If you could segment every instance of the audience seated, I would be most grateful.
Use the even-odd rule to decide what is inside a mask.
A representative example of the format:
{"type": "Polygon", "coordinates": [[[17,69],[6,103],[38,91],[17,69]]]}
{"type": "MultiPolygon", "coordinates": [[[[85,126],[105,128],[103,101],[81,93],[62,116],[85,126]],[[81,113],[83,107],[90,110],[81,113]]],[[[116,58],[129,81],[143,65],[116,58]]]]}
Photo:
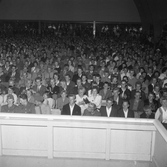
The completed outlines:
{"type": "Polygon", "coordinates": [[[157,119],[164,123],[166,121],[161,121],[160,110],[164,101],[166,101],[161,98],[167,96],[167,72],[166,53],[166,49],[163,43],[157,44],[153,46],[149,42],[146,36],[140,32],[129,32],[122,29],[119,36],[114,33],[109,33],[105,35],[101,33],[97,34],[94,38],[90,35],[90,31],[85,31],[81,28],[74,28],[69,31],[73,33],[68,33],[69,24],[67,22],[67,32],[60,26],[55,29],[54,33],[49,31],[41,35],[18,34],[10,34],[0,31],[0,100],[1,112],[51,114],[51,110],[56,108],[61,110],[61,115],[94,115],[110,117],[119,117],[152,118],[155,113],[157,119]],[[43,108],[41,112],[39,105],[43,108]]]}

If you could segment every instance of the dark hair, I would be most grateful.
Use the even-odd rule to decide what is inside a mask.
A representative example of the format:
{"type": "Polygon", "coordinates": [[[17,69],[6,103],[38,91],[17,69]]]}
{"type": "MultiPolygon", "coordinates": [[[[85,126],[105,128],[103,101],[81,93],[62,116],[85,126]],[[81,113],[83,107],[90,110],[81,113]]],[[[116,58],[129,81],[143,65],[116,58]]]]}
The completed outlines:
{"type": "Polygon", "coordinates": [[[59,80],[60,76],[59,75],[56,71],[53,75],[53,78],[56,74],[57,75],[59,80]]]}
{"type": "Polygon", "coordinates": [[[12,89],[10,90],[14,91],[13,86],[9,86],[8,89],[12,89]]]}
{"type": "Polygon", "coordinates": [[[45,91],[44,95],[45,93],[47,97],[50,98],[51,98],[51,93],[49,91],[45,91]]]}
{"type": "Polygon", "coordinates": [[[35,80],[35,81],[40,80],[41,82],[41,77],[37,77],[35,80]]]}
{"type": "Polygon", "coordinates": [[[26,94],[21,94],[20,97],[20,99],[27,100],[28,99],[26,94]]]}
{"type": "Polygon", "coordinates": [[[112,101],[113,103],[114,99],[112,95],[111,97],[107,98],[106,102],[111,101],[112,101]]]}
{"type": "Polygon", "coordinates": [[[130,102],[129,101],[125,99],[126,100],[123,100],[122,104],[126,102],[126,103],[130,104],[130,102]]]}

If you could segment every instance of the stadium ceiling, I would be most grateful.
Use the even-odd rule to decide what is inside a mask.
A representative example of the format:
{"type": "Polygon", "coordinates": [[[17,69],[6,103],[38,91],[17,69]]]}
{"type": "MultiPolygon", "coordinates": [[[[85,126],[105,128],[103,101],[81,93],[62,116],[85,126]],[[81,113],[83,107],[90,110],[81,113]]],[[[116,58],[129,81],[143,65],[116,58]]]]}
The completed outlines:
{"type": "Polygon", "coordinates": [[[141,20],[141,22],[147,22],[153,24],[151,23],[158,22],[163,22],[167,21],[167,0],[134,0],[135,3],[139,13],[141,20]]]}

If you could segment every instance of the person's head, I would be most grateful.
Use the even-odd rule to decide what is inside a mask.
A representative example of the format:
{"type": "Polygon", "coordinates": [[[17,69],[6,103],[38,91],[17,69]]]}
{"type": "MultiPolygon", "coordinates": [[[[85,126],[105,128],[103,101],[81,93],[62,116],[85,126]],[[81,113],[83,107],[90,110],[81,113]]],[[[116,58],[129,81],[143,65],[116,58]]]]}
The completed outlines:
{"type": "Polygon", "coordinates": [[[146,70],[142,67],[141,66],[139,70],[141,74],[143,72],[146,70]]]}
{"type": "Polygon", "coordinates": [[[84,87],[80,87],[78,90],[78,94],[82,97],[83,96],[85,92],[85,88],[84,87]]]}
{"type": "Polygon", "coordinates": [[[117,76],[113,76],[112,81],[113,83],[117,83],[118,81],[118,80],[117,76]]]}
{"type": "Polygon", "coordinates": [[[16,66],[13,65],[12,68],[12,72],[15,72],[16,70],[16,66]]]}
{"type": "Polygon", "coordinates": [[[131,69],[130,71],[130,75],[131,77],[135,75],[135,73],[134,69],[131,69]]]}
{"type": "Polygon", "coordinates": [[[70,82],[71,78],[69,74],[66,74],[65,77],[66,82],[70,82]]]}
{"type": "Polygon", "coordinates": [[[95,111],[96,107],[97,106],[93,103],[89,103],[88,106],[88,111],[93,113],[95,111]]]}
{"type": "Polygon", "coordinates": [[[156,92],[160,92],[160,85],[159,84],[155,84],[154,87],[154,91],[156,92]]]}
{"type": "Polygon", "coordinates": [[[27,97],[31,97],[32,95],[32,90],[30,89],[29,88],[26,92],[27,97]]]}
{"type": "Polygon", "coordinates": [[[26,87],[31,87],[32,83],[32,82],[29,78],[26,83],[26,87]]]}
{"type": "Polygon", "coordinates": [[[145,105],[143,108],[143,109],[146,114],[146,115],[150,115],[152,112],[151,107],[149,105],[145,105]]]}
{"type": "Polygon", "coordinates": [[[40,86],[41,84],[41,78],[39,77],[38,76],[35,80],[37,86],[40,86]]]}
{"type": "Polygon", "coordinates": [[[149,92],[148,96],[148,100],[151,101],[155,98],[155,94],[153,92],[149,92]]]}
{"type": "Polygon", "coordinates": [[[35,94],[34,98],[36,106],[37,106],[41,105],[44,99],[40,94],[35,94]]]}
{"type": "Polygon", "coordinates": [[[142,86],[141,82],[136,82],[135,87],[136,87],[136,91],[140,91],[142,87],[142,86]]]}
{"type": "Polygon", "coordinates": [[[7,104],[11,106],[12,105],[14,104],[14,99],[13,95],[9,94],[7,97],[7,104]]]}
{"type": "Polygon", "coordinates": [[[121,83],[121,88],[124,89],[126,88],[127,84],[128,83],[124,80],[122,80],[121,83]]]}
{"type": "Polygon", "coordinates": [[[157,82],[157,78],[155,77],[152,78],[152,83],[155,85],[157,82]]]}
{"type": "Polygon", "coordinates": [[[61,83],[61,87],[65,88],[67,85],[65,80],[61,80],[60,85],[61,83]]]}
{"type": "Polygon", "coordinates": [[[118,98],[120,93],[119,88],[115,88],[113,91],[113,94],[114,98],[118,98]]]}
{"type": "Polygon", "coordinates": [[[141,92],[137,91],[136,90],[135,96],[135,100],[139,100],[141,97],[141,92]]]}
{"type": "Polygon", "coordinates": [[[105,82],[103,86],[104,89],[107,90],[109,89],[109,83],[107,82],[105,82]]]}
{"type": "Polygon", "coordinates": [[[164,88],[167,88],[167,83],[165,83],[164,86],[164,88]]]}
{"type": "Polygon", "coordinates": [[[94,86],[92,89],[92,92],[91,92],[93,96],[96,96],[98,93],[98,87],[94,86]]]}
{"type": "Polygon", "coordinates": [[[151,67],[148,68],[148,73],[152,74],[153,70],[153,68],[151,67]]]}
{"type": "Polygon", "coordinates": [[[14,80],[9,80],[9,86],[13,86],[12,87],[15,85],[14,80]]]}
{"type": "Polygon", "coordinates": [[[77,81],[77,86],[80,87],[82,86],[82,83],[81,78],[78,78],[77,81]]]}
{"type": "Polygon", "coordinates": [[[14,92],[13,88],[14,87],[10,86],[8,88],[8,94],[13,94],[14,92]]]}
{"type": "Polygon", "coordinates": [[[62,98],[68,97],[67,96],[67,94],[65,90],[62,90],[64,91],[60,91],[62,92],[60,93],[62,98]]]}
{"type": "Polygon", "coordinates": [[[20,103],[23,105],[27,105],[28,101],[27,95],[25,94],[21,94],[20,97],[20,103]]]}
{"type": "Polygon", "coordinates": [[[124,76],[122,81],[126,81],[127,84],[129,80],[129,78],[127,76],[124,76]]]}
{"type": "Polygon", "coordinates": [[[92,65],[89,66],[89,71],[94,71],[94,66],[92,65]]]}
{"type": "Polygon", "coordinates": [[[55,85],[55,81],[52,77],[52,79],[50,79],[50,85],[55,85]]]}
{"type": "Polygon", "coordinates": [[[106,101],[106,105],[109,109],[113,104],[113,100],[114,101],[113,97],[111,97],[107,99],[106,101]]]}
{"type": "Polygon", "coordinates": [[[160,76],[160,72],[158,71],[154,71],[154,77],[158,78],[160,76]]]}
{"type": "Polygon", "coordinates": [[[56,73],[54,73],[53,77],[55,81],[58,81],[59,79],[59,75],[56,73]]]}
{"type": "Polygon", "coordinates": [[[82,78],[82,82],[86,82],[87,80],[87,76],[84,74],[83,73],[81,80],[82,78]]]}
{"type": "Polygon", "coordinates": [[[79,75],[81,75],[83,71],[81,67],[78,67],[77,71],[79,75]]]}
{"type": "Polygon", "coordinates": [[[163,107],[167,108],[167,97],[166,96],[162,96],[160,99],[160,100],[162,107],[163,107]]]}
{"type": "Polygon", "coordinates": [[[124,100],[122,104],[123,110],[125,110],[125,111],[129,108],[129,104],[128,100],[124,100]]]}
{"type": "Polygon", "coordinates": [[[51,95],[49,91],[46,91],[43,95],[43,97],[44,99],[51,98],[51,95]]]}
{"type": "Polygon", "coordinates": [[[76,96],[74,94],[70,94],[69,97],[69,103],[70,105],[74,105],[76,100],[76,96]]]}
{"type": "Polygon", "coordinates": [[[96,75],[95,81],[98,83],[98,81],[99,83],[101,78],[100,75],[96,75]]]}
{"type": "Polygon", "coordinates": [[[110,71],[106,70],[104,72],[105,77],[109,77],[109,72],[110,71]]]}

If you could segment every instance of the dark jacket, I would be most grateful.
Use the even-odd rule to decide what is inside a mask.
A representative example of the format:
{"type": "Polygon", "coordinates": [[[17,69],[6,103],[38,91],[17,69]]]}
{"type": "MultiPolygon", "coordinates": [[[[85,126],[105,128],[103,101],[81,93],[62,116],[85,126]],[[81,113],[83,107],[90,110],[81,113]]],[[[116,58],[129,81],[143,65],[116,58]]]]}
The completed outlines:
{"type": "MultiPolygon", "coordinates": [[[[70,108],[69,104],[65,104],[67,105],[64,105],[62,110],[61,115],[71,115],[70,108]]],[[[81,115],[81,108],[77,105],[75,103],[72,113],[72,115],[81,115]]]]}
{"type": "MultiPolygon", "coordinates": [[[[132,110],[128,109],[128,113],[127,117],[130,118],[134,118],[134,112],[132,110]]],[[[123,110],[124,109],[120,109],[119,111],[118,109],[118,117],[125,117],[123,110]]]]}
{"type": "MultiPolygon", "coordinates": [[[[117,117],[118,112],[118,108],[116,106],[112,106],[112,111],[111,109],[110,117],[117,117]]],[[[107,113],[106,106],[102,106],[100,109],[101,116],[107,117],[107,113]]]]}

